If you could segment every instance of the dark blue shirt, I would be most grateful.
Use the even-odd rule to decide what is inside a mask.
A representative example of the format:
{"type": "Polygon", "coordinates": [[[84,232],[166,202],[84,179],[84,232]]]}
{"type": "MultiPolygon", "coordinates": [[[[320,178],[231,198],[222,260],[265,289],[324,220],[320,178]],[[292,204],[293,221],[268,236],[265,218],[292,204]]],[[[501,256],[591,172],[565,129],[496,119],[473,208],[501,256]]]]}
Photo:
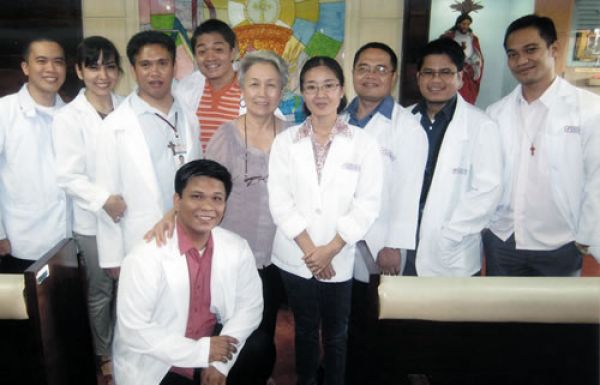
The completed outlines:
{"type": "Polygon", "coordinates": [[[456,108],[457,100],[456,95],[435,115],[433,123],[429,118],[427,112],[427,106],[425,101],[422,101],[415,106],[411,112],[414,114],[421,113],[421,118],[420,123],[427,135],[429,147],[428,148],[428,155],[424,175],[420,198],[419,213],[419,224],[421,217],[432,181],[438,157],[446,130],[451,121],[456,108]]]}
{"type": "Polygon", "coordinates": [[[358,127],[363,128],[367,125],[373,116],[378,112],[389,119],[391,119],[392,114],[395,103],[392,96],[388,96],[384,98],[374,110],[362,119],[359,120],[357,117],[359,101],[358,103],[358,97],[355,97],[349,105],[347,106],[346,111],[349,115],[349,119],[348,124],[354,125],[358,127]]]}

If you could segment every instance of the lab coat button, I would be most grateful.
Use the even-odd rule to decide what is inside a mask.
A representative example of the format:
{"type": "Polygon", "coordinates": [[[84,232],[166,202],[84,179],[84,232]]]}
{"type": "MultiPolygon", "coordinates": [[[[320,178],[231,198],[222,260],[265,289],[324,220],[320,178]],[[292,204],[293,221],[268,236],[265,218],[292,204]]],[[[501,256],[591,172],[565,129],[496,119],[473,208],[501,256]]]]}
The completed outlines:
{"type": "Polygon", "coordinates": [[[322,213],[321,209],[315,209],[315,213],[318,215],[321,215],[322,213]]]}

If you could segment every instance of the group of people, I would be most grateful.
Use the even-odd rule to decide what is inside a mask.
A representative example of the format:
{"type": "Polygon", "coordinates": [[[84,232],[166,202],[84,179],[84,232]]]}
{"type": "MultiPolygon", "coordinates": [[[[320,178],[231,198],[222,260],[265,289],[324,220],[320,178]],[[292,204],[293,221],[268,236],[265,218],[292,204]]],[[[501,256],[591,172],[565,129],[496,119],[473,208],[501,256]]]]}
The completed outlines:
{"type": "Polygon", "coordinates": [[[274,334],[278,310],[285,296],[294,316],[297,384],[369,384],[373,368],[367,354],[377,310],[365,294],[374,275],[467,276],[480,275],[484,250],[487,275],[577,276],[584,252],[599,256],[600,234],[600,97],[572,86],[556,75],[557,37],[552,19],[529,14],[511,23],[503,39],[509,67],[520,85],[484,112],[465,101],[458,92],[462,85],[465,57],[462,47],[449,37],[431,41],[421,51],[416,79],[423,101],[404,109],[390,96],[398,78],[398,58],[391,48],[380,42],[367,43],[354,54],[352,80],[356,97],[347,104],[344,73],[336,60],[315,56],[304,62],[299,81],[307,120],[296,126],[285,121],[277,108],[288,79],[287,63],[268,50],[248,53],[234,70],[236,36],[227,24],[211,18],[193,31],[192,44],[198,70],[173,86],[175,46],[170,36],[150,30],[132,36],[126,52],[138,87],[124,99],[113,93],[122,70],[118,50],[104,37],[88,37],[78,47],[75,69],[85,88],[65,107],[58,94],[66,73],[64,50],[51,38],[34,39],[24,53],[22,68],[29,81],[17,93],[0,99],[0,250],[2,269],[24,268],[72,233],[82,255],[88,279],[89,312],[96,353],[108,379],[113,368],[115,384],[268,384],[275,362],[274,334]]]}

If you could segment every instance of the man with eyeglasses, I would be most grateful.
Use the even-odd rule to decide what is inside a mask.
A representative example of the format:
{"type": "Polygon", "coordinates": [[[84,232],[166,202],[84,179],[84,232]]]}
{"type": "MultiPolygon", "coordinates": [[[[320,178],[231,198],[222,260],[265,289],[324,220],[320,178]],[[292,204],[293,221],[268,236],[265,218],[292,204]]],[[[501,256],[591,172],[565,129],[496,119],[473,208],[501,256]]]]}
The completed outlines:
{"type": "Polygon", "coordinates": [[[409,276],[470,276],[479,274],[481,267],[481,230],[487,226],[501,193],[502,160],[497,126],[485,113],[465,101],[458,93],[462,84],[463,68],[465,57],[462,49],[453,39],[441,38],[427,43],[418,61],[417,81],[423,100],[410,108],[413,119],[421,125],[416,129],[410,126],[402,127],[401,142],[393,186],[394,203],[390,230],[395,237],[396,247],[402,248],[406,260],[402,274],[409,276]]]}
{"type": "Polygon", "coordinates": [[[371,42],[362,46],[355,54],[353,64],[353,85],[357,95],[348,106],[344,116],[350,124],[363,128],[377,140],[384,164],[384,183],[381,210],[377,219],[363,239],[357,243],[352,290],[352,304],[349,324],[347,370],[346,377],[348,384],[363,384],[372,383],[372,371],[377,365],[372,359],[375,355],[369,351],[371,343],[375,337],[378,311],[376,303],[371,300],[376,294],[379,273],[398,273],[400,269],[400,250],[390,247],[388,234],[389,216],[392,197],[390,185],[398,155],[394,145],[400,126],[405,125],[419,126],[391,96],[392,89],[397,83],[397,56],[388,45],[378,42],[371,42]]]}

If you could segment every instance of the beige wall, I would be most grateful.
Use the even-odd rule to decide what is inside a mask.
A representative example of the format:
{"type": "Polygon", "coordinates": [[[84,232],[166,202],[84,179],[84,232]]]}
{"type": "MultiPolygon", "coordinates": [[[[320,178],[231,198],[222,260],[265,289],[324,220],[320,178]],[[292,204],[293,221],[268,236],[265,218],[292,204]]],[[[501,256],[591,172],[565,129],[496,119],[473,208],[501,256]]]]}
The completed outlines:
{"type": "MultiPolygon", "coordinates": [[[[345,30],[344,53],[344,68],[348,86],[346,94],[350,98],[354,96],[351,84],[352,61],[355,53],[358,48],[368,42],[375,41],[386,43],[397,53],[400,64],[401,58],[403,14],[403,1],[377,0],[346,0],[346,13],[345,30]]],[[[396,101],[398,96],[398,85],[393,88],[396,101]]]]}
{"type": "MultiPolygon", "coordinates": [[[[402,1],[378,0],[346,0],[345,40],[343,53],[345,74],[348,78],[347,96],[351,98],[354,94],[351,85],[351,73],[352,61],[355,51],[363,44],[370,41],[380,41],[390,45],[399,55],[401,50],[402,19],[403,15],[402,1]]],[[[82,0],[83,10],[83,22],[84,36],[89,36],[97,34],[105,36],[113,41],[123,56],[123,65],[125,73],[118,87],[117,91],[122,94],[128,94],[135,84],[131,77],[128,63],[125,56],[125,49],[128,39],[139,29],[138,0],[82,0]]],[[[398,91],[398,87],[394,87],[395,97],[398,91]]]]}
{"type": "Polygon", "coordinates": [[[131,91],[135,84],[130,75],[130,67],[126,55],[126,46],[129,38],[139,30],[138,4],[137,0],[82,0],[83,30],[84,37],[95,35],[101,35],[106,37],[111,40],[115,44],[122,56],[121,60],[124,73],[117,88],[117,93],[125,95],[131,91]]]}

